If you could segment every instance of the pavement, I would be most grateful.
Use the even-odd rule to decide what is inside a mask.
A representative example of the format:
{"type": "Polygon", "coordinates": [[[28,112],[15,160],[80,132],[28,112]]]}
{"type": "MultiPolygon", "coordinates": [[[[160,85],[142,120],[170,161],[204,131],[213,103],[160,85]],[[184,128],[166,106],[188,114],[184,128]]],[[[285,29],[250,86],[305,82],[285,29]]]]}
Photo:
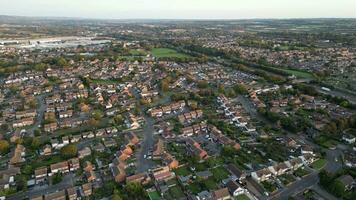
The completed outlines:
{"type": "Polygon", "coordinates": [[[46,110],[46,105],[44,101],[45,97],[46,97],[50,94],[39,94],[41,95],[37,95],[36,97],[38,105],[37,110],[37,114],[34,125],[31,128],[27,129],[27,131],[29,134],[33,134],[34,130],[38,128],[42,123],[44,113],[46,110]]]}
{"type": "Polygon", "coordinates": [[[296,181],[287,187],[279,191],[271,197],[270,198],[270,199],[275,200],[281,200],[288,199],[289,196],[293,196],[305,190],[306,189],[311,187],[315,185],[319,182],[319,178],[318,171],[313,171],[312,173],[301,179],[296,181]]]}
{"type": "Polygon", "coordinates": [[[63,190],[70,187],[73,187],[74,185],[75,180],[74,176],[76,176],[72,173],[70,173],[65,175],[64,174],[62,181],[59,183],[55,185],[50,185],[36,186],[24,192],[18,193],[11,195],[6,198],[8,200],[19,200],[27,198],[31,198],[43,195],[44,194],[51,193],[56,191],[63,190]]]}

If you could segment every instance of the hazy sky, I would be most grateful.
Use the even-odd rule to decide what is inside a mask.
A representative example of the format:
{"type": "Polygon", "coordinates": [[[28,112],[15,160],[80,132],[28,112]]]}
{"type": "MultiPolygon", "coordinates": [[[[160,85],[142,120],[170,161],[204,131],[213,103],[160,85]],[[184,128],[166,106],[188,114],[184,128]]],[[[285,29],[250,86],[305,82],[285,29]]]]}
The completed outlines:
{"type": "Polygon", "coordinates": [[[0,0],[0,15],[42,16],[78,17],[93,18],[136,19],[141,18],[162,19],[229,19],[252,18],[306,18],[329,17],[337,17],[356,18],[356,0],[0,0]]]}

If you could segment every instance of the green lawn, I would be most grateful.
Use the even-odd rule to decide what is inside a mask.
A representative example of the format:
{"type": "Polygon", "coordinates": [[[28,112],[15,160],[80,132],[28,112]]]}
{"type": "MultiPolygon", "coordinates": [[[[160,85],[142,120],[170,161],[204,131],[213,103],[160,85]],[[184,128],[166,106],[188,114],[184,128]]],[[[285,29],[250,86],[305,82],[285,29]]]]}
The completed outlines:
{"type": "Polygon", "coordinates": [[[194,194],[198,194],[197,193],[201,192],[201,189],[198,183],[195,182],[190,184],[186,187],[194,194]]]}
{"type": "Polygon", "coordinates": [[[274,67],[270,67],[272,68],[280,70],[285,72],[291,75],[294,75],[301,78],[313,79],[313,75],[311,73],[302,71],[295,70],[291,69],[280,68],[274,67]]]}
{"type": "Polygon", "coordinates": [[[157,58],[167,58],[171,57],[180,58],[189,58],[190,56],[186,54],[180,53],[173,49],[167,48],[155,48],[151,50],[153,56],[157,58]]]}
{"type": "Polygon", "coordinates": [[[186,176],[190,174],[191,174],[187,167],[185,166],[178,168],[175,170],[176,175],[182,176],[186,176]]]}
{"type": "Polygon", "coordinates": [[[294,172],[295,175],[299,177],[302,177],[309,174],[309,172],[307,170],[300,168],[294,172]]]}
{"type": "Polygon", "coordinates": [[[275,183],[271,183],[266,181],[262,182],[261,183],[261,184],[265,190],[269,193],[272,193],[276,191],[277,189],[277,187],[275,183]]]}
{"type": "Polygon", "coordinates": [[[159,200],[160,198],[158,192],[155,190],[148,193],[148,194],[151,200],[159,200]]]}
{"type": "Polygon", "coordinates": [[[214,168],[210,170],[213,174],[214,178],[217,180],[222,180],[226,178],[228,178],[229,174],[229,173],[224,167],[220,166],[221,167],[214,168]]]}
{"type": "Polygon", "coordinates": [[[185,196],[184,193],[179,186],[174,186],[176,187],[171,187],[168,192],[169,192],[170,196],[172,196],[174,200],[175,199],[179,199],[185,196]]]}
{"type": "Polygon", "coordinates": [[[236,200],[249,200],[249,198],[244,194],[240,194],[242,195],[238,195],[236,198],[236,200]]]}
{"type": "Polygon", "coordinates": [[[282,182],[284,185],[288,185],[295,181],[295,177],[294,179],[293,175],[289,174],[285,174],[280,176],[279,177],[279,178],[282,182]]]}
{"type": "Polygon", "coordinates": [[[141,49],[131,49],[130,52],[131,55],[136,56],[144,56],[148,54],[145,50],[141,49]]]}
{"type": "Polygon", "coordinates": [[[212,190],[216,190],[218,187],[218,183],[214,180],[215,179],[211,177],[203,181],[206,188],[212,191],[212,190]]]}
{"type": "Polygon", "coordinates": [[[318,159],[318,160],[312,163],[311,166],[313,168],[319,170],[323,168],[326,164],[327,161],[324,159],[318,159]]]}

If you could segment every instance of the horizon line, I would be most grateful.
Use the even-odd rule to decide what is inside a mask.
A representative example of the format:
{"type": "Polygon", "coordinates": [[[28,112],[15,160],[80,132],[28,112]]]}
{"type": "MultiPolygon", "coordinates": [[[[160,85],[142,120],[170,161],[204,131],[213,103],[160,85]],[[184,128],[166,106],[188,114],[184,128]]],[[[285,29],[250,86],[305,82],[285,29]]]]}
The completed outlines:
{"type": "Polygon", "coordinates": [[[269,17],[263,18],[259,17],[243,18],[245,17],[237,18],[143,18],[145,17],[139,18],[104,18],[99,17],[95,18],[87,17],[63,16],[51,16],[29,15],[14,15],[0,14],[0,17],[9,17],[34,18],[53,19],[59,19],[86,20],[168,20],[179,21],[183,20],[192,21],[224,21],[245,20],[294,20],[317,19],[321,20],[336,19],[346,19],[351,20],[356,19],[356,17],[269,17]]]}

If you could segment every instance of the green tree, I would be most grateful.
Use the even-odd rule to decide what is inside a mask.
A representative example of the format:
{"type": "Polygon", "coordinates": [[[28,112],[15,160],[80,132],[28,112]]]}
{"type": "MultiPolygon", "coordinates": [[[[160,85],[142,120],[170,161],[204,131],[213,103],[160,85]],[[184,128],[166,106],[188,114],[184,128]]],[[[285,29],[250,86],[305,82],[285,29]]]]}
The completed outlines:
{"type": "Polygon", "coordinates": [[[10,146],[8,141],[6,140],[0,140],[0,150],[1,154],[4,154],[8,152],[9,150],[9,146],[10,146]]]}
{"type": "Polygon", "coordinates": [[[77,147],[75,145],[71,144],[65,146],[61,149],[60,153],[61,151],[61,156],[66,159],[74,157],[77,155],[77,147]]]}
{"type": "Polygon", "coordinates": [[[60,183],[61,182],[63,177],[61,173],[59,173],[59,172],[55,174],[52,178],[52,184],[55,184],[53,185],[60,183]]]}
{"type": "Polygon", "coordinates": [[[33,138],[33,139],[31,143],[31,148],[34,150],[38,150],[41,144],[41,142],[39,138],[37,137],[33,138]]]}
{"type": "Polygon", "coordinates": [[[138,183],[128,183],[124,188],[124,193],[126,198],[123,199],[136,200],[144,200],[148,198],[148,196],[143,187],[138,183]]]}

